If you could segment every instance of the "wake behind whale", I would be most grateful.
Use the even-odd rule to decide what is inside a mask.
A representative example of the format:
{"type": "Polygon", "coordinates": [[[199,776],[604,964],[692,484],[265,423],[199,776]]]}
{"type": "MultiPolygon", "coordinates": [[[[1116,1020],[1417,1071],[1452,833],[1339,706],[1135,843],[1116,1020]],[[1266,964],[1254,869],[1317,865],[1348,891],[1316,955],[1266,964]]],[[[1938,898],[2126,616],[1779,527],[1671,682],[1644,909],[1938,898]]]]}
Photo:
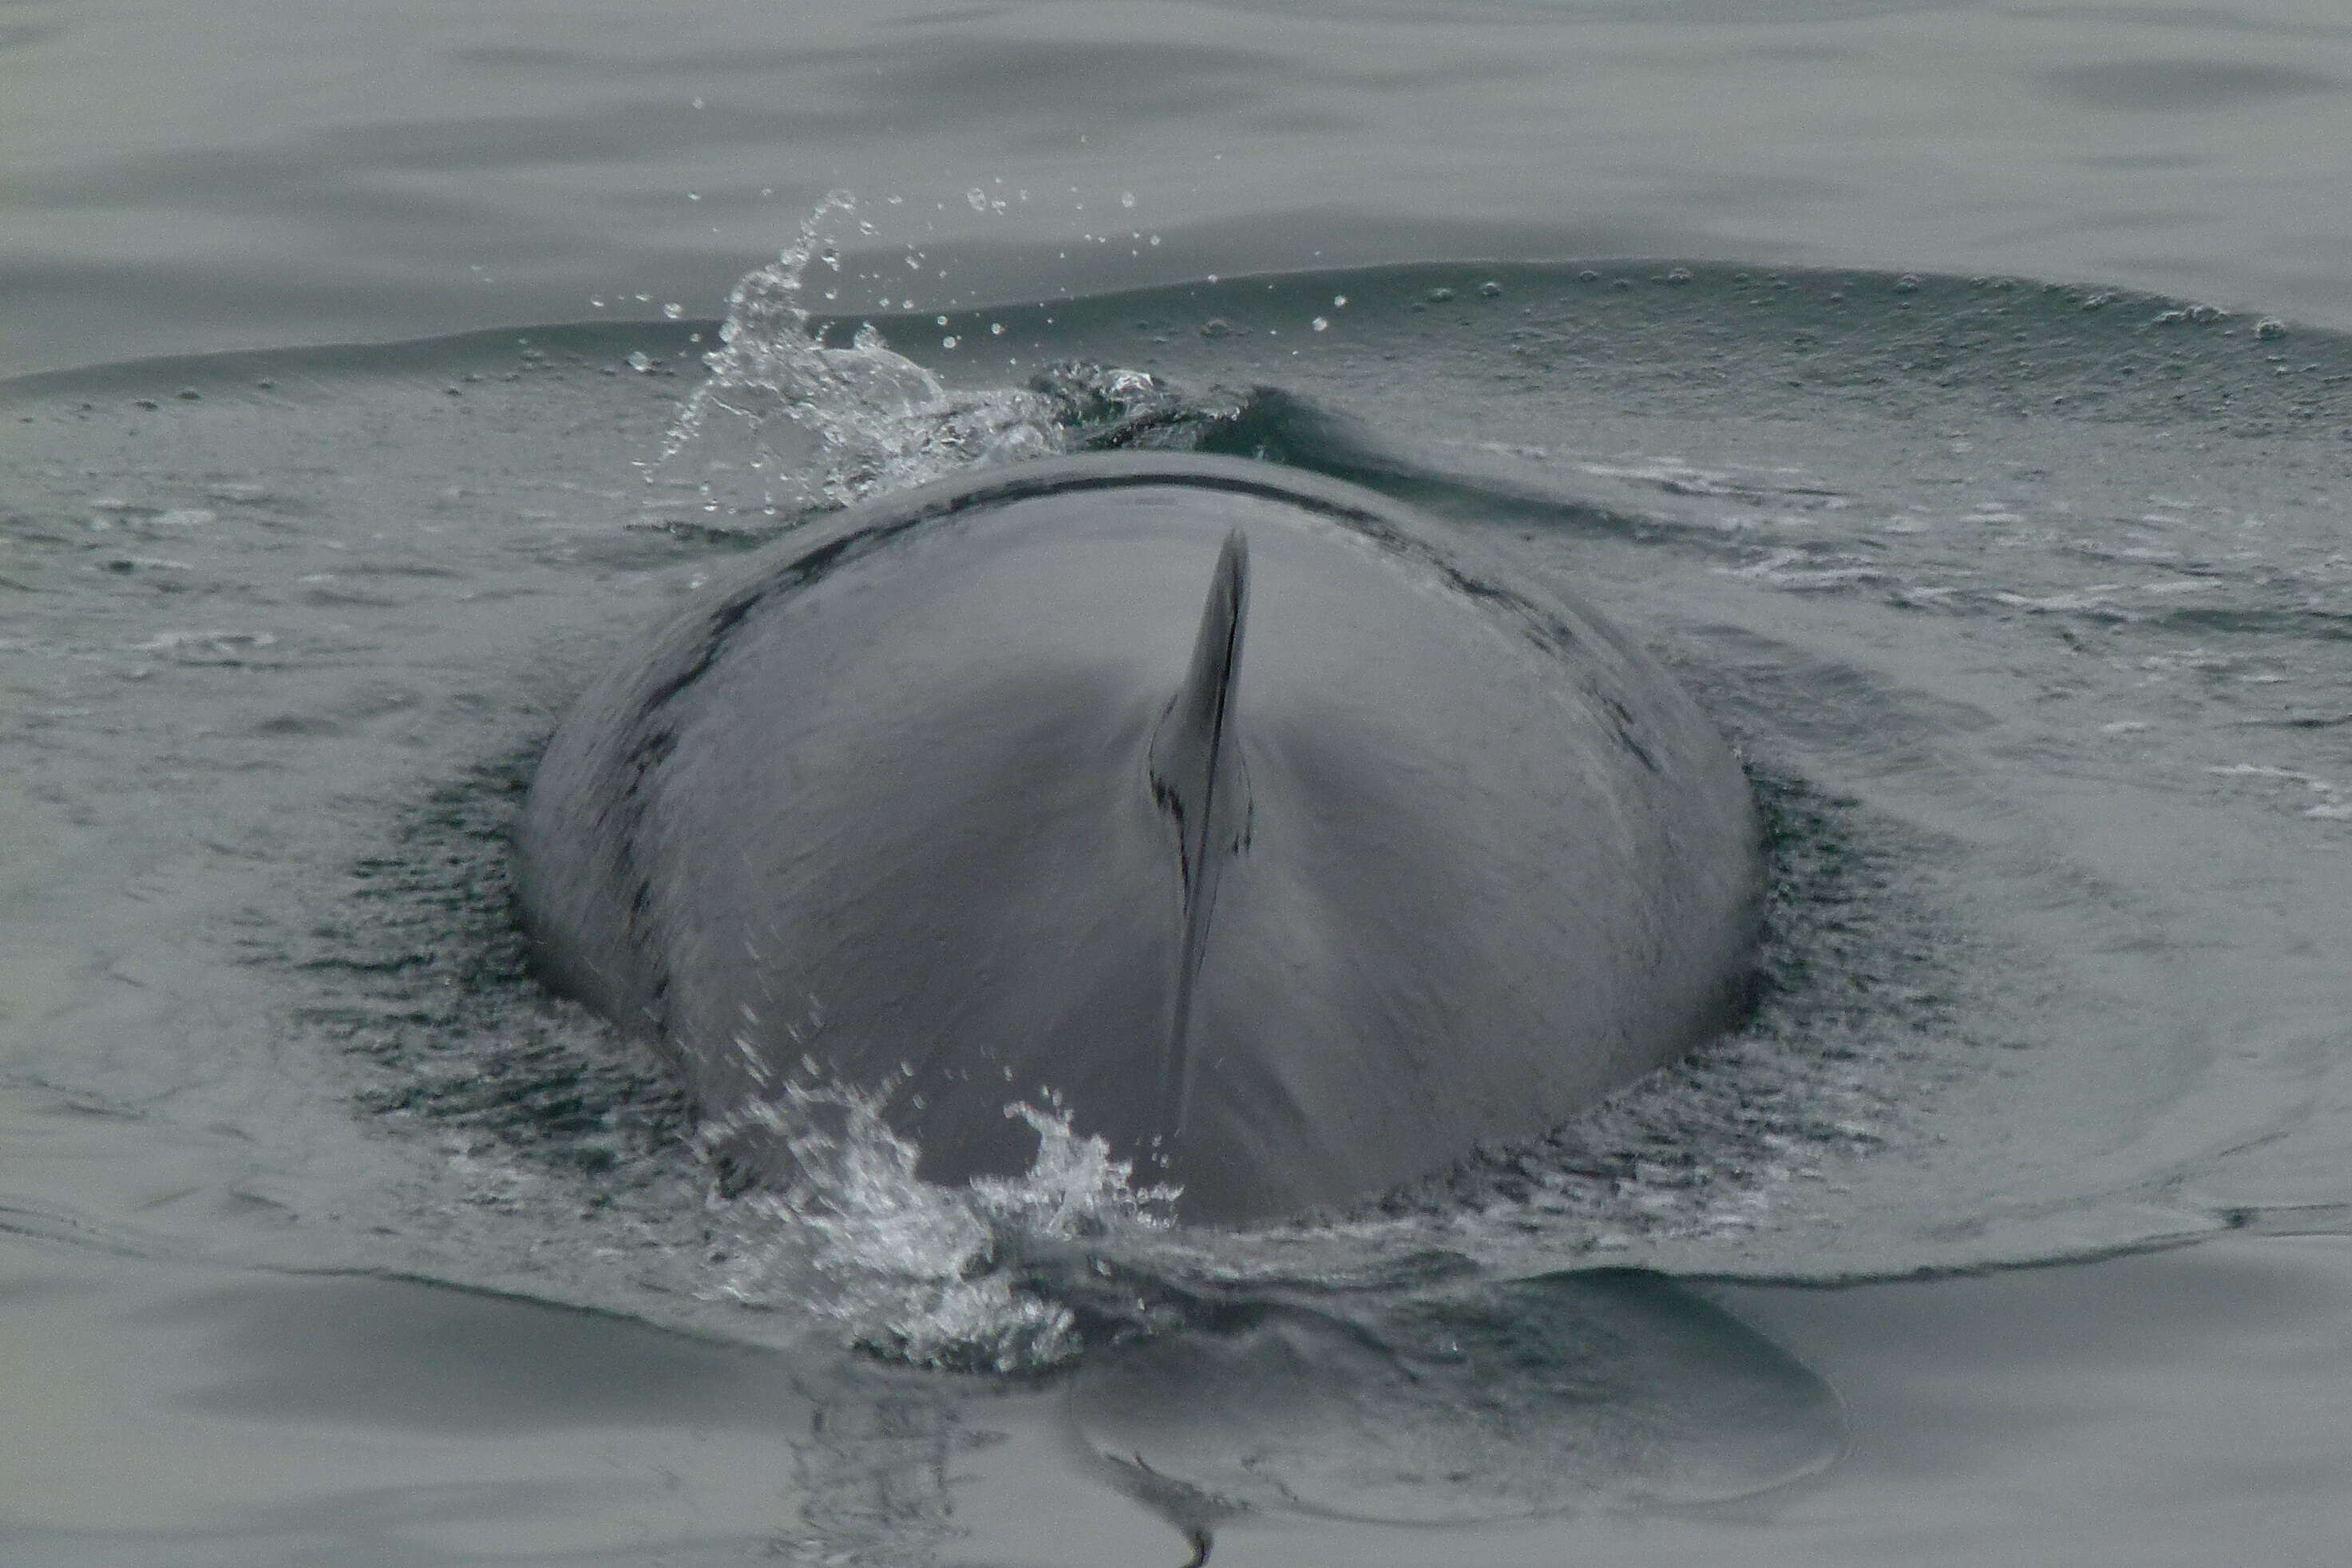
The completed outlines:
{"type": "Polygon", "coordinates": [[[1434,1173],[1486,1142],[1526,1137],[1737,1021],[1754,960],[1762,876],[1747,781],[1721,740],[1668,676],[1580,604],[1507,586],[1465,540],[1370,491],[1255,463],[1161,454],[1027,463],[889,497],[795,536],[597,680],[560,728],[541,766],[519,835],[519,900],[542,975],[670,1054],[721,1153],[751,1174],[790,1179],[789,1154],[757,1133],[792,1087],[819,1080],[879,1089],[890,1126],[920,1147],[922,1174],[947,1183],[1026,1169],[1036,1136],[1007,1101],[1053,1102],[1151,1177],[1179,1184],[1184,1218],[1234,1224],[1344,1203],[1434,1173]]]}

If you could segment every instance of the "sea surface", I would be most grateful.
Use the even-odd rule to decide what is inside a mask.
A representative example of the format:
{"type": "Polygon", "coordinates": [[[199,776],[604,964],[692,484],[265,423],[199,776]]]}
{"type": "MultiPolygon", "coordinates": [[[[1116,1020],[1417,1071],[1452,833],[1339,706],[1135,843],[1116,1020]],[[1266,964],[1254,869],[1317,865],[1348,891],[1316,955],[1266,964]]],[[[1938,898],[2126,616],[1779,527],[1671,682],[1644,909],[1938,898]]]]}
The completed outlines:
{"type": "Polygon", "coordinates": [[[2185,5],[1846,0],[1397,0],[920,6],[7,0],[0,10],[0,1558],[34,1566],[1135,1563],[2301,1564],[2339,1560],[2352,1526],[2352,17],[2318,0],[2185,5]],[[793,1192],[722,1190],[660,1065],[526,979],[508,906],[505,838],[539,745],[607,648],[722,584],[812,514],[975,466],[1139,446],[1217,451],[1317,469],[1405,498],[1522,575],[1591,602],[1674,668],[1748,762],[1775,857],[1763,1004],[1742,1032],[1561,1125],[1358,1210],[1242,1235],[1178,1228],[1048,1102],[1025,1179],[945,1192],[845,1086],[793,1192]]]}

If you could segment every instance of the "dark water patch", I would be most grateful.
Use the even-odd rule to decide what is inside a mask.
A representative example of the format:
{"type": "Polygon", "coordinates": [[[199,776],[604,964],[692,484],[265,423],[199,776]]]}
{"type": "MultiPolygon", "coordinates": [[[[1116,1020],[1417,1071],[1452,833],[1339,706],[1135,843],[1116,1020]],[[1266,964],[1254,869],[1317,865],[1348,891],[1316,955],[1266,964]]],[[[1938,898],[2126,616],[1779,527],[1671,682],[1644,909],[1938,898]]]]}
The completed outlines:
{"type": "Polygon", "coordinates": [[[482,45],[458,47],[446,51],[446,58],[465,65],[478,65],[499,69],[530,69],[572,72],[590,64],[595,58],[583,51],[542,46],[508,45],[482,45]]]}
{"type": "Polygon", "coordinates": [[[2138,60],[2068,68],[2040,73],[2038,79],[2057,94],[2095,108],[2124,111],[2175,113],[2231,110],[2285,96],[2342,92],[2347,85],[2338,79],[2296,68],[2199,58],[2138,60]]]}
{"type": "Polygon", "coordinates": [[[2084,167],[2125,172],[2158,172],[2197,167],[2207,160],[2200,156],[2187,153],[2120,153],[2087,156],[2080,161],[2084,167]]]}
{"type": "Polygon", "coordinates": [[[535,748],[444,785],[398,816],[379,850],[352,864],[339,914],[316,925],[291,959],[320,993],[302,1009],[307,1023],[372,1068],[358,1102],[372,1113],[485,1133],[514,1155],[575,1172],[613,1173],[683,1162],[690,1126],[677,1083],[651,1053],[613,1037],[600,1024],[542,993],[530,974],[526,943],[513,919],[508,841],[536,755],[535,748]]]}
{"type": "Polygon", "coordinates": [[[1477,0],[1466,5],[1437,4],[1435,0],[1344,0],[1338,7],[1322,0],[1208,0],[1218,8],[1257,13],[1303,13],[1322,20],[1338,10],[1392,21],[1527,26],[1530,23],[1622,25],[1713,26],[1811,25],[1975,8],[1984,0],[1477,0]]]}
{"type": "Polygon", "coordinates": [[[2149,618],[2158,626],[2187,633],[2210,632],[2230,635],[2270,637],[2331,641],[2352,640],[2352,608],[2267,608],[2245,606],[2195,606],[2167,611],[2149,618]]]}
{"type": "Polygon", "coordinates": [[[2005,15],[2024,19],[2096,23],[2112,26],[2178,28],[2200,33],[2235,32],[2312,38],[2339,38],[2352,32],[2352,25],[2304,21],[2210,6],[2141,4],[2137,5],[2005,8],[2005,15]]]}

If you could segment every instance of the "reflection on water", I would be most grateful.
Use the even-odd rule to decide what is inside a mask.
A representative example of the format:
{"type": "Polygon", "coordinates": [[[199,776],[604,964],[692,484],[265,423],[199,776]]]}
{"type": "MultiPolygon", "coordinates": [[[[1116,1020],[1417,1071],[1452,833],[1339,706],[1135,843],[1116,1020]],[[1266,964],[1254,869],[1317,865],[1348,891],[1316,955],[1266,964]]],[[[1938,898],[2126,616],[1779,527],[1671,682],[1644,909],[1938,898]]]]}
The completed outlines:
{"type": "Polygon", "coordinates": [[[2076,1268],[1828,1290],[1737,1289],[1717,1308],[1644,1276],[1527,1283],[1503,1316],[1440,1297],[1364,1325],[1323,1310],[1257,1307],[1199,1333],[1118,1350],[1072,1381],[1000,1384],[685,1339],[626,1321],[406,1282],[211,1274],[8,1238],[0,1247],[12,1354],[0,1361],[0,1393],[25,1434],[0,1472],[8,1560],[47,1568],[318,1568],[362,1561],[381,1568],[501,1563],[588,1568],[783,1560],[838,1563],[1181,1562],[1212,1531],[1218,1561],[1607,1561],[1643,1568],[1733,1557],[1766,1568],[1928,1563],[2038,1561],[2050,1540],[2100,1539],[2112,1563],[2325,1562],[2340,1533],[2345,1431],[2337,1404],[2352,1366],[2352,1249],[2342,1238],[2228,1243],[2076,1268]],[[1442,1532],[1351,1523],[1354,1514],[1490,1521],[1442,1532]],[[1711,1502],[1778,1470],[1813,1478],[1746,1500],[1711,1502]],[[1813,1475],[1839,1438],[1834,1389],[1852,1427],[1843,1459],[1813,1475]]]}
{"type": "Polygon", "coordinates": [[[1076,1375],[1072,1414],[1113,1480],[1186,1529],[1212,1528],[1223,1517],[1289,1510],[1391,1523],[1477,1522],[1597,1509],[1688,1505],[1748,1496],[1820,1471],[1835,1458],[1843,1438],[1843,1415],[1828,1385],[1727,1313],[1653,1274],[1596,1272],[1316,1309],[1245,1303],[1217,1311],[1197,1330],[1094,1352],[1076,1375]]]}

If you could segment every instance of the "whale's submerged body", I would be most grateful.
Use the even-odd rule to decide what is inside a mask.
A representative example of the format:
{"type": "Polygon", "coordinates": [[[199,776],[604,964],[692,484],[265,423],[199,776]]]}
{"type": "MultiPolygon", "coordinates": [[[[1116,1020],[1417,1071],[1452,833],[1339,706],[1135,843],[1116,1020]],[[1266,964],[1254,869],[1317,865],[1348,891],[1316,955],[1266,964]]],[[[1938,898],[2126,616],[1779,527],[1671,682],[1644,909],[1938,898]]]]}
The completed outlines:
{"type": "Polygon", "coordinates": [[[540,766],[518,838],[520,904],[544,978],[673,1054],[701,1117],[725,1127],[806,1076],[887,1089],[886,1114],[940,1182],[1026,1168],[1036,1137],[1006,1106],[1052,1097],[1147,1176],[1180,1183],[1186,1219],[1233,1224],[1348,1202],[1446,1167],[1479,1143],[1529,1135],[1732,1024],[1746,1001],[1759,926],[1761,852],[1747,781],[1723,742],[1672,679],[1584,607],[1501,582],[1445,530],[1373,493],[1258,462],[1135,455],[1024,464],[890,497],[793,536],[597,680],[561,725],[540,766]]]}

